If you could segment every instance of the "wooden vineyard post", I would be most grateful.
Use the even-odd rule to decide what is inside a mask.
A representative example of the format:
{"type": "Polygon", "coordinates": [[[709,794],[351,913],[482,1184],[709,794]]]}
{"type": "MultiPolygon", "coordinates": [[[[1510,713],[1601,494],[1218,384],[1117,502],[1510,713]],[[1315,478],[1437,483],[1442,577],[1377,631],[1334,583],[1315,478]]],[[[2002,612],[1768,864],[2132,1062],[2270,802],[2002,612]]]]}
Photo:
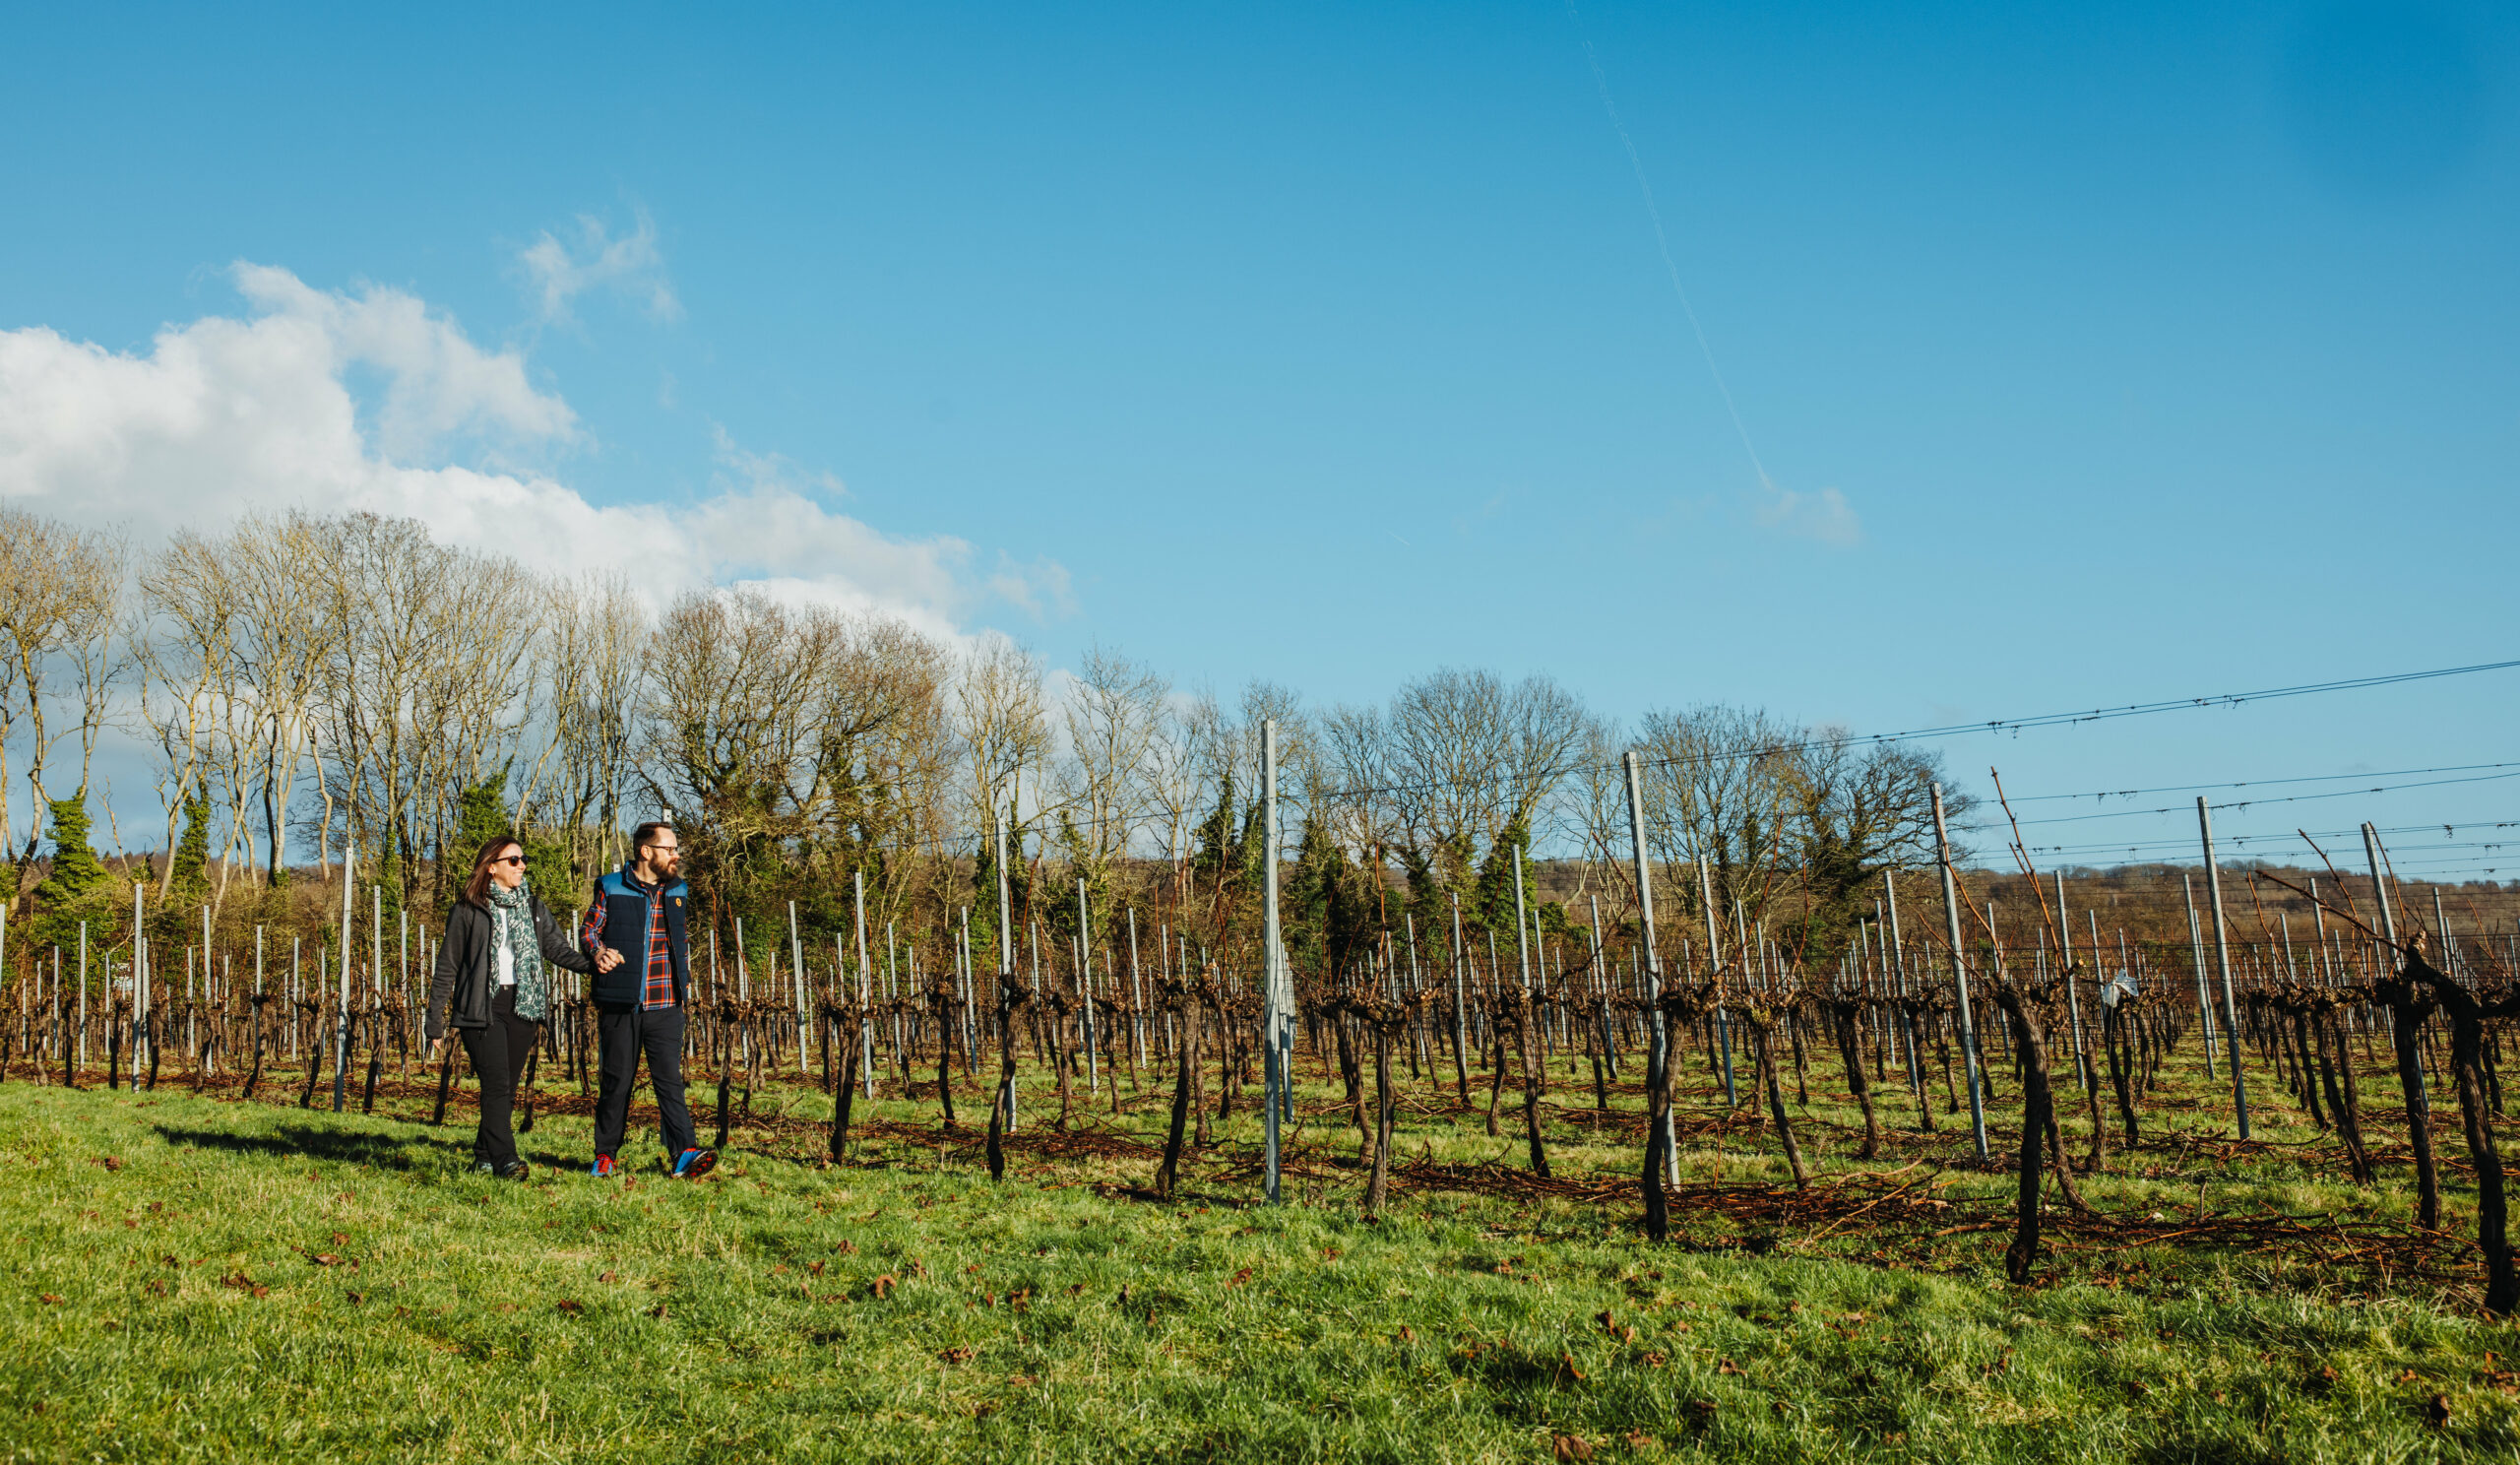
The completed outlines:
{"type": "Polygon", "coordinates": [[[1908,1006],[1907,969],[1893,873],[1885,869],[1883,907],[1889,934],[1889,952],[1895,992],[1898,999],[1902,1037],[1912,1093],[1918,1105],[1921,1132],[1932,1132],[1934,1127],[1922,1059],[1918,1050],[1919,1034],[1913,1010],[1908,1006]]]}
{"type": "Polygon", "coordinates": [[[1078,926],[1076,947],[1077,973],[1083,1004],[1083,1038],[1086,1057],[1089,1095],[1099,1093],[1099,1034],[1094,1007],[1091,968],[1092,956],[1090,915],[1087,881],[1081,876],[1077,882],[1078,926]]]}
{"type": "Polygon", "coordinates": [[[341,968],[336,1031],[334,1076],[334,1111],[338,1114],[345,1111],[347,1068],[351,1037],[351,943],[354,938],[354,881],[352,875],[354,850],[346,831],[343,879],[344,883],[341,930],[343,964],[341,968]]]}
{"type": "MultiPolygon", "coordinates": [[[[1544,1065],[1540,1051],[1542,1019],[1533,999],[1521,849],[1518,845],[1512,852],[1517,929],[1517,949],[1520,983],[1515,1008],[1521,1030],[1519,1040],[1524,1097],[1524,1115],[1531,1172],[1544,1178],[1550,1176],[1540,1120],[1540,1098],[1544,1065]]],[[[1381,1081],[1387,1094],[1388,1041],[1382,1040],[1376,1060],[1383,1065],[1381,1081]]],[[[1387,1111],[1382,1121],[1385,1131],[1389,1122],[1387,1111]]]]}
{"type": "Polygon", "coordinates": [[[2200,924],[2196,913],[2191,878],[2182,874],[2183,902],[2190,943],[2191,966],[2195,975],[2197,1007],[2206,1079],[2213,1081],[2218,1023],[2213,1014],[2204,974],[2204,956],[2200,924]]]}
{"type": "MultiPolygon", "coordinates": [[[[2390,1013],[2392,1042],[2405,1102],[2411,1146],[2418,1179],[2418,1224],[2427,1230],[2437,1229],[2439,1222],[2439,1180],[2430,1132],[2429,1103],[2419,1043],[2421,1026],[2431,1004],[2421,999],[2403,974],[2391,970],[2380,993],[2390,1013]]],[[[2401,959],[2396,922],[2374,825],[2365,821],[2362,832],[2392,969],[2401,959]]]]}
{"type": "Polygon", "coordinates": [[[1695,862],[1701,888],[1701,901],[1707,932],[1710,976],[1717,988],[1715,1014],[1716,1037],[1721,1051],[1722,1073],[1728,1110],[1738,1108],[1733,1065],[1729,1004],[1723,998],[1724,972],[1723,949],[1717,924],[1718,917],[1709,868],[1701,856],[1695,862]]]}
{"type": "Polygon", "coordinates": [[[1971,998],[1958,906],[1958,898],[1939,784],[1929,786],[1946,918],[1946,928],[1956,992],[1959,1033],[1970,1100],[1976,1149],[1981,1160],[1990,1158],[1984,1109],[1984,1092],[1980,1072],[1980,1058],[1972,1017],[1971,998]]]}
{"type": "MultiPolygon", "coordinates": [[[[1004,822],[993,814],[999,955],[998,982],[1002,989],[1013,984],[1013,947],[1011,924],[1011,903],[1004,822]]],[[[999,1103],[1006,1130],[1012,1132],[1017,1120],[1017,1090],[1014,1076],[1012,1040],[1009,1036],[1003,1054],[1005,1066],[999,1088],[999,1103]]],[[[1011,1009],[1002,990],[997,1007],[1003,1015],[1001,1022],[1012,1022],[1011,1009]]]]}
{"type": "Polygon", "coordinates": [[[1653,912],[1650,864],[1645,836],[1639,754],[1632,749],[1623,756],[1637,892],[1650,1039],[1647,1072],[1648,1122],[1641,1179],[1648,1237],[1659,1242],[1669,1235],[1669,1201],[1663,1172],[1676,1161],[1671,1151],[1669,1047],[1664,1013],[1661,1007],[1661,974],[1653,912]]]}
{"type": "Polygon", "coordinates": [[[2251,1131],[2241,1048],[2229,956],[2228,937],[2217,861],[2214,853],[2210,809],[2204,795],[2196,798],[2218,975],[2222,990],[2224,1030],[2229,1037],[2226,1058],[2231,1072],[2238,1137],[2243,1141],[2249,1140],[2251,1131]]]}
{"type": "Polygon", "coordinates": [[[1263,979],[1261,1038],[1264,1067],[1264,1192],[1269,1203],[1281,1202],[1280,1128],[1282,1107],[1290,1103],[1293,995],[1280,941],[1279,867],[1280,844],[1277,804],[1277,726],[1275,720],[1262,721],[1264,876],[1263,887],[1263,979]]]}
{"type": "Polygon", "coordinates": [[[2074,1050],[2077,1079],[2088,1094],[2096,1090],[2085,1049],[2084,1032],[2071,947],[2071,923],[2065,901],[2064,875],[2060,868],[2054,875],[2056,898],[2056,922],[2060,942],[2059,959],[2066,991],[2070,1033],[2074,1050]]]}
{"type": "Polygon", "coordinates": [[[1467,988],[1464,968],[1466,949],[1461,923],[1459,894],[1456,889],[1451,896],[1453,933],[1450,964],[1453,987],[1453,1003],[1451,1029],[1452,1047],[1460,1102],[1466,1107],[1470,1102],[1466,1058],[1467,1037],[1467,988]]]}
{"type": "Polygon", "coordinates": [[[800,1078],[808,1076],[805,1025],[809,1019],[810,997],[802,949],[801,932],[795,902],[791,900],[788,904],[790,931],[790,948],[791,964],[790,987],[797,1028],[796,1060],[800,1078]]]}
{"type": "Polygon", "coordinates": [[[856,1067],[864,1097],[872,1101],[872,1071],[870,1058],[873,1034],[869,997],[870,987],[864,904],[863,874],[861,868],[852,872],[854,911],[854,929],[858,974],[859,1034],[856,1049],[856,1067]]]}

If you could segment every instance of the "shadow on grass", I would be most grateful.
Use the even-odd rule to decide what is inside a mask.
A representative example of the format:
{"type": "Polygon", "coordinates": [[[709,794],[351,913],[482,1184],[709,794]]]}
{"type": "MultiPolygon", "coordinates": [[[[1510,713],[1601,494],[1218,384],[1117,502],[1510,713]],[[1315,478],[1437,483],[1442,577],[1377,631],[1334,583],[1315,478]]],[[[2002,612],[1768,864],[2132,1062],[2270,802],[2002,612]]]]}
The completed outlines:
{"type": "Polygon", "coordinates": [[[438,1144],[377,1135],[297,1125],[283,1126],[274,1134],[258,1135],[158,1125],[158,1132],[167,1143],[238,1154],[302,1157],[351,1163],[381,1169],[407,1171],[422,1167],[442,1168],[446,1162],[438,1144]]]}

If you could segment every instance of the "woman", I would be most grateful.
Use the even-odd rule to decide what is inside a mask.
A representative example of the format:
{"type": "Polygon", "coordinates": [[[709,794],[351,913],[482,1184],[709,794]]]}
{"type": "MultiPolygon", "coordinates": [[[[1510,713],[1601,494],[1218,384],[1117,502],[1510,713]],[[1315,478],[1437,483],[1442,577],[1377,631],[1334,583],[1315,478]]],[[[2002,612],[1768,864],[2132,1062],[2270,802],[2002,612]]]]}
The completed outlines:
{"type": "Polygon", "coordinates": [[[503,836],[482,845],[461,898],[450,914],[425,1011],[432,1060],[441,1054],[449,1018],[461,1036],[478,1082],[480,1118],[474,1145],[475,1172],[516,1179],[526,1179],[531,1170],[517,1155],[510,1120],[515,1092],[549,1007],[542,962],[592,974],[596,963],[569,945],[545,906],[526,887],[523,846],[503,836]]]}

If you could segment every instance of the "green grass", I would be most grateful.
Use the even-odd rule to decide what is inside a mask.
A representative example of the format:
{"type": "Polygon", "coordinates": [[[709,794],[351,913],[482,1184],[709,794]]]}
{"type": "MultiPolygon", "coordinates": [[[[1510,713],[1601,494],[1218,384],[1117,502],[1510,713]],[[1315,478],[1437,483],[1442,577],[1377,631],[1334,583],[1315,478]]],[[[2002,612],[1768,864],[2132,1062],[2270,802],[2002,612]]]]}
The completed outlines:
{"type": "MultiPolygon", "coordinates": [[[[995,1459],[1549,1460],[1555,1435],[1579,1437],[1596,1459],[2246,1460],[2509,1458],[2520,1445],[2520,1403],[2500,1385],[2520,1333],[2462,1308],[2455,1291],[2390,1289],[2261,1256],[2201,1252],[2060,1253],[2034,1288],[2001,1282],[1998,1234],[1924,1240],[1882,1262],[1861,1225],[1814,1237],[1683,1212],[1684,1243],[1654,1247],[1633,1234],[1633,1203],[1406,1190],[1380,1225],[1356,1214],[1353,1136],[1313,1113],[1286,1207],[1247,1206],[1247,1110],[1176,1204],[1097,1191],[1149,1178],[1141,1156],[1018,1154],[1005,1182],[931,1139],[933,1106],[879,1102],[880,1136],[843,1168],[817,1164],[813,1132],[770,1123],[740,1132],[716,1178],[694,1185],[658,1177],[644,1132],[628,1179],[584,1177],[586,1121],[547,1115],[523,1147],[543,1168],[525,1185],[469,1175],[470,1115],[432,1130],[412,1098],[372,1118],[192,1096],[41,1090],[18,1079],[0,1088],[1,1457],[10,1460],[995,1459]],[[2425,1418],[2435,1393],[2451,1402],[2446,1429],[2425,1418]]],[[[2333,1184],[2314,1149],[2191,1162],[2211,1125],[2204,1114],[2088,1190],[2102,1205],[2191,1205],[2209,1169],[2217,1207],[2402,1215],[2399,1178],[2363,1193],[2333,1184]]],[[[1916,1165],[1958,1200],[2001,1196],[2010,1178],[1963,1164],[1965,1125],[1859,1166],[1829,1103],[1814,1104],[1805,1140],[1823,1176],[1916,1165]]],[[[1477,1115],[1409,1115],[1402,1148],[1420,1160],[1520,1163],[1519,1140],[1487,1137],[1477,1115]]],[[[1693,1177],[1764,1184],[1783,1172],[1746,1132],[1689,1149],[1693,1177]]],[[[1569,1115],[1551,1154],[1562,1176],[1630,1170],[1632,1148],[1585,1144],[1569,1115]]],[[[827,1114],[808,1089],[757,1095],[756,1113],[827,1114]]],[[[1153,1087],[1117,1127],[1144,1136],[1162,1117],[1153,1087]]]]}

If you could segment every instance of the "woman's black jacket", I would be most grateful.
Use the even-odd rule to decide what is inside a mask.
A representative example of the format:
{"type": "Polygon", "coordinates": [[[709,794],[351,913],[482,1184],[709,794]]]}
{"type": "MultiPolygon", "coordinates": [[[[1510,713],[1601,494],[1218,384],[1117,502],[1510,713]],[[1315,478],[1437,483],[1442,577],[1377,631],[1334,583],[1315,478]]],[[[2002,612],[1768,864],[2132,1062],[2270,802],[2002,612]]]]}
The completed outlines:
{"type": "MultiPolygon", "coordinates": [[[[436,963],[426,1009],[426,1037],[432,1042],[442,1036],[450,1018],[457,1028],[485,1028],[489,1023],[496,983],[493,916],[488,909],[460,899],[453,908],[436,963]]],[[[539,897],[532,897],[531,906],[537,945],[544,961],[585,975],[596,972],[593,959],[570,946],[539,897]]]]}

